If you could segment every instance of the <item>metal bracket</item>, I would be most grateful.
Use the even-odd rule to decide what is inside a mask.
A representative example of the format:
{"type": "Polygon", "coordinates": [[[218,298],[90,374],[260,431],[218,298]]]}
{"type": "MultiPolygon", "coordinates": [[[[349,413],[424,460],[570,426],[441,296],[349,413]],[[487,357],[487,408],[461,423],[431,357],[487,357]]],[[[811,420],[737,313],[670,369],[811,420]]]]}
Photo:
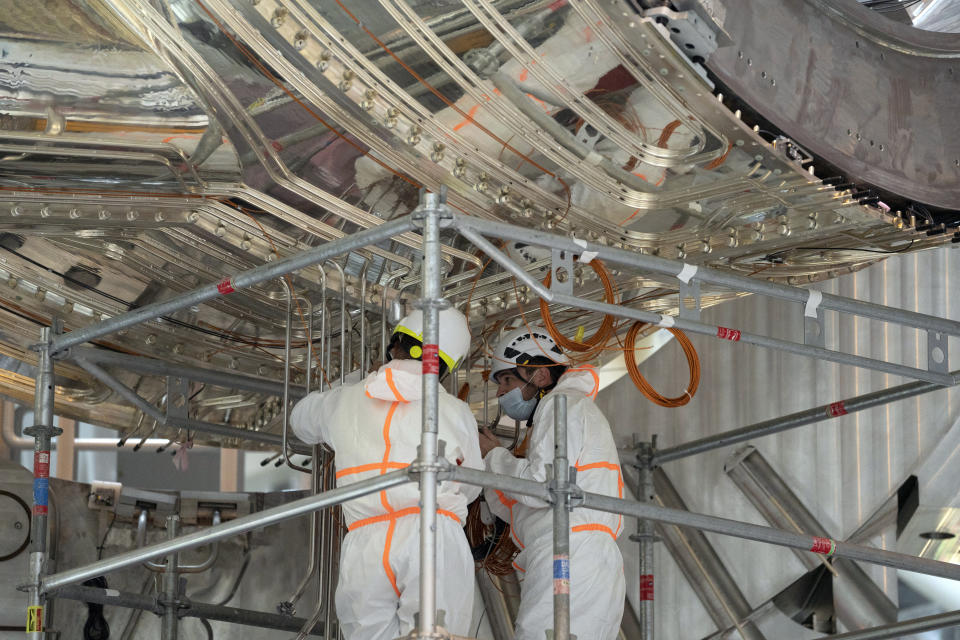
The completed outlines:
{"type": "Polygon", "coordinates": [[[570,511],[577,507],[582,506],[585,500],[585,493],[576,483],[577,471],[574,466],[569,466],[568,477],[568,482],[565,489],[560,489],[552,477],[552,472],[553,466],[547,463],[544,468],[549,479],[546,484],[546,488],[550,494],[550,504],[554,504],[555,496],[563,495],[567,504],[567,510],[570,511]]]}
{"type": "Polygon", "coordinates": [[[166,409],[166,416],[170,418],[188,419],[189,391],[189,379],[183,377],[167,376],[166,409]]]}
{"type": "Polygon", "coordinates": [[[50,425],[33,425],[23,429],[24,435],[35,437],[41,437],[45,436],[50,438],[58,436],[63,433],[61,428],[50,425]]]}
{"type": "Polygon", "coordinates": [[[928,331],[927,336],[927,356],[928,370],[939,373],[949,373],[948,352],[948,334],[932,331],[928,331]]]}
{"type": "Polygon", "coordinates": [[[654,19],[668,30],[671,40],[690,58],[699,57],[705,60],[718,48],[716,36],[708,23],[692,11],[677,12],[665,7],[655,7],[644,12],[644,17],[654,19]]]}
{"type": "Polygon", "coordinates": [[[701,317],[702,306],[700,281],[692,280],[688,283],[679,282],[679,318],[695,321],[699,321],[701,317]],[[686,303],[688,299],[693,301],[693,307],[688,307],[686,303]]]}
{"type": "Polygon", "coordinates": [[[573,295],[573,281],[574,277],[573,264],[573,254],[569,251],[557,249],[552,249],[551,274],[550,287],[551,291],[567,295],[573,295]]]}
{"type": "Polygon", "coordinates": [[[804,315],[803,319],[804,325],[804,344],[825,349],[825,335],[824,312],[822,308],[816,309],[816,318],[804,315]]]}

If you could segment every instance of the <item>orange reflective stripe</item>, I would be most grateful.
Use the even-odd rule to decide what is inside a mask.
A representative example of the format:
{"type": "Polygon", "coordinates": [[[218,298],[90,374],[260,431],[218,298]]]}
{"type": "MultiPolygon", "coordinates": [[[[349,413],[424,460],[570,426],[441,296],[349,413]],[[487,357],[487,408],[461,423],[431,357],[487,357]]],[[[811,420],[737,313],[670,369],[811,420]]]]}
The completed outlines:
{"type": "Polygon", "coordinates": [[[393,535],[396,525],[396,519],[390,519],[390,523],[387,531],[382,560],[382,564],[386,575],[397,597],[401,597],[401,593],[396,582],[396,577],[390,566],[389,558],[393,535]]]}
{"type": "Polygon", "coordinates": [[[512,566],[518,571],[525,573],[525,569],[521,568],[515,561],[513,563],[512,561],[512,566]]]}
{"type": "MultiPolygon", "coordinates": [[[[618,498],[623,498],[624,483],[620,466],[618,464],[609,462],[599,462],[582,465],[577,461],[574,466],[578,472],[594,469],[616,470],[617,474],[618,498]]],[[[616,533],[619,534],[623,523],[623,516],[618,516],[618,523],[616,533]]]]}
{"type": "Polygon", "coordinates": [[[610,528],[604,525],[594,523],[590,524],[578,525],[571,528],[571,532],[592,531],[604,532],[610,535],[616,541],[616,535],[610,528]]]}
{"type": "Polygon", "coordinates": [[[389,368],[385,369],[386,376],[386,380],[389,387],[393,393],[397,401],[406,403],[408,401],[400,393],[395,385],[392,374],[392,370],[389,368]]]}
{"type": "Polygon", "coordinates": [[[398,469],[407,468],[410,464],[397,462],[384,462],[382,463],[373,463],[346,468],[336,472],[336,478],[338,479],[344,476],[367,471],[379,470],[381,475],[388,469],[398,469]]]}
{"type": "MultiPolygon", "coordinates": [[[[407,508],[356,521],[348,526],[349,531],[373,524],[394,520],[403,517],[420,513],[420,507],[409,507],[407,508]]],[[[443,515],[452,519],[459,524],[460,520],[458,516],[454,513],[443,509],[438,509],[436,513],[443,515]]]]}
{"type": "Polygon", "coordinates": [[[505,494],[499,490],[494,490],[501,504],[508,508],[510,515],[510,522],[511,534],[517,544],[522,550],[525,546],[519,538],[514,525],[513,508],[518,502],[517,500],[507,498],[505,494]]]}
{"type": "Polygon", "coordinates": [[[599,391],[600,383],[599,376],[594,368],[590,365],[585,365],[569,370],[572,372],[583,371],[587,371],[591,373],[594,379],[594,389],[587,396],[594,399],[599,391]]]}

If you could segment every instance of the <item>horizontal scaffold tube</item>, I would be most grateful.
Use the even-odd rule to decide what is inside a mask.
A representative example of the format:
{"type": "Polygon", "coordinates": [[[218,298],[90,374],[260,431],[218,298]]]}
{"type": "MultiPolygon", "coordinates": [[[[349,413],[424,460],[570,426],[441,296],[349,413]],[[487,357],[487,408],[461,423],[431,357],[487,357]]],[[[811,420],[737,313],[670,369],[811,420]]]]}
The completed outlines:
{"type": "Polygon", "coordinates": [[[62,587],[148,560],[228,538],[335,505],[369,494],[408,482],[409,478],[407,470],[402,469],[335,489],[242,517],[169,540],[153,544],[84,566],[49,575],[42,581],[41,592],[47,593],[62,587]]]}
{"type": "MultiPolygon", "coordinates": [[[[283,396],[283,384],[274,381],[245,375],[229,373],[146,357],[129,355],[104,349],[85,347],[77,347],[70,350],[71,357],[103,365],[119,366],[126,370],[148,375],[184,377],[194,381],[227,388],[279,396],[283,396]]],[[[298,400],[305,393],[300,389],[290,388],[290,396],[298,400]]]]}
{"type": "MultiPolygon", "coordinates": [[[[178,599],[178,617],[191,617],[277,630],[295,632],[300,631],[307,621],[302,618],[287,616],[273,613],[195,602],[182,595],[178,599]]],[[[143,594],[122,592],[114,590],[71,585],[57,590],[53,597],[107,606],[116,606],[148,611],[158,614],[162,613],[163,607],[156,597],[143,594]]],[[[323,635],[323,625],[319,623],[311,630],[310,635],[319,636],[323,635]]]]}
{"type": "MultiPolygon", "coordinates": [[[[564,250],[577,254],[592,252],[607,261],[673,277],[678,276],[685,265],[682,261],[667,259],[540,231],[455,213],[454,226],[461,231],[470,230],[494,237],[564,250]]],[[[856,300],[823,292],[819,307],[960,337],[960,322],[929,315],[856,300]]],[[[702,282],[739,291],[745,291],[798,303],[806,303],[810,295],[810,290],[729,273],[707,267],[699,266],[694,277],[702,282]]]]}
{"type": "MultiPolygon", "coordinates": [[[[917,381],[891,388],[877,391],[780,417],[775,418],[737,429],[724,432],[661,450],[653,456],[653,465],[659,465],[685,457],[814,423],[939,390],[949,388],[935,383],[917,381]]],[[[960,369],[949,374],[956,380],[960,374],[960,369]]]]}
{"type": "MultiPolygon", "coordinates": [[[[685,331],[778,350],[785,352],[879,371],[947,386],[953,385],[956,379],[950,374],[921,369],[800,343],[745,332],[678,317],[668,316],[629,307],[581,298],[551,290],[517,264],[476,231],[465,227],[460,233],[495,261],[514,275],[521,283],[526,285],[539,297],[545,301],[635,320],[655,325],[669,326],[663,323],[668,321],[670,326],[685,331]]],[[[576,252],[585,250],[574,244],[576,252]]],[[[741,290],[750,290],[745,287],[737,287],[741,290]]]]}
{"type": "Polygon", "coordinates": [[[125,328],[158,318],[188,307],[264,282],[324,261],[383,241],[414,228],[411,216],[406,216],[373,228],[364,230],[277,261],[265,264],[224,279],[218,283],[211,283],[164,301],[146,305],[129,312],[118,315],[98,323],[57,336],[51,342],[51,353],[56,353],[125,328]]]}
{"type": "MultiPolygon", "coordinates": [[[[574,488],[572,502],[579,507],[620,514],[751,540],[817,553],[829,557],[842,557],[960,581],[960,566],[845,542],[716,517],[590,493],[580,493],[574,488]]],[[[456,467],[443,474],[443,478],[539,498],[551,503],[551,495],[544,484],[490,473],[456,467]]]]}

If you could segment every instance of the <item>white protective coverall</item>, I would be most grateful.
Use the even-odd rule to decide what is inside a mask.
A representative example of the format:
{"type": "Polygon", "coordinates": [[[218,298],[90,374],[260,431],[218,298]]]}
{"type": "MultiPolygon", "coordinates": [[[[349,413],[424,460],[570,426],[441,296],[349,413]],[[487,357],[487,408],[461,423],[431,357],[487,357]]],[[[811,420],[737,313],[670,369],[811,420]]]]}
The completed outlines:
{"type": "MultiPolygon", "coordinates": [[[[419,489],[415,482],[348,501],[341,506],[348,531],[343,543],[336,596],[336,612],[347,640],[394,640],[414,629],[414,614],[419,608],[419,489]]],[[[414,360],[393,360],[359,383],[309,394],[294,407],[290,420],[295,434],[307,444],[325,443],[335,451],[336,481],[339,487],[408,466],[416,458],[422,423],[422,362],[414,360]]],[[[471,619],[475,587],[474,562],[462,528],[467,516],[467,505],[479,495],[480,488],[447,481],[438,488],[437,549],[437,608],[445,611],[445,626],[452,634],[467,635],[471,619]]],[[[475,418],[466,404],[439,387],[439,439],[445,442],[445,456],[451,463],[482,469],[475,418]]]]}
{"type": "MultiPolygon", "coordinates": [[[[515,458],[506,448],[493,448],[485,458],[486,470],[541,482],[547,479],[546,464],[552,464],[554,452],[554,396],[559,393],[567,396],[568,457],[577,470],[577,483],[584,491],[622,498],[624,486],[617,451],[609,424],[594,402],[600,380],[592,366],[584,366],[566,371],[552,391],[542,398],[533,416],[533,425],[526,458],[515,458]]],[[[625,582],[622,557],[615,540],[623,530],[623,517],[615,514],[577,508],[570,514],[570,631],[581,640],[613,640],[618,636],[625,599],[625,582]]],[[[545,630],[553,628],[553,583],[552,510],[548,504],[538,499],[487,488],[485,498],[493,513],[510,524],[514,541],[521,550],[514,563],[521,581],[521,602],[516,623],[516,640],[544,640],[545,630]]]]}

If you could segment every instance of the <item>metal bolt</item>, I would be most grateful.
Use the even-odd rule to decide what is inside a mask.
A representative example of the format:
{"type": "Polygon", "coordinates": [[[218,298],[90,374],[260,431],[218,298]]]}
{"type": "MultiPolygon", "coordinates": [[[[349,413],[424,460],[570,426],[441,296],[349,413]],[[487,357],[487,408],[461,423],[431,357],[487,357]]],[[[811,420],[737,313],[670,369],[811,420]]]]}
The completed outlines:
{"type": "Polygon", "coordinates": [[[18,530],[21,529],[22,529],[23,525],[20,521],[16,521],[14,524],[14,528],[18,530]]]}
{"type": "Polygon", "coordinates": [[[157,342],[157,338],[156,334],[149,334],[145,339],[145,343],[148,345],[152,345],[156,343],[157,342]]]}

